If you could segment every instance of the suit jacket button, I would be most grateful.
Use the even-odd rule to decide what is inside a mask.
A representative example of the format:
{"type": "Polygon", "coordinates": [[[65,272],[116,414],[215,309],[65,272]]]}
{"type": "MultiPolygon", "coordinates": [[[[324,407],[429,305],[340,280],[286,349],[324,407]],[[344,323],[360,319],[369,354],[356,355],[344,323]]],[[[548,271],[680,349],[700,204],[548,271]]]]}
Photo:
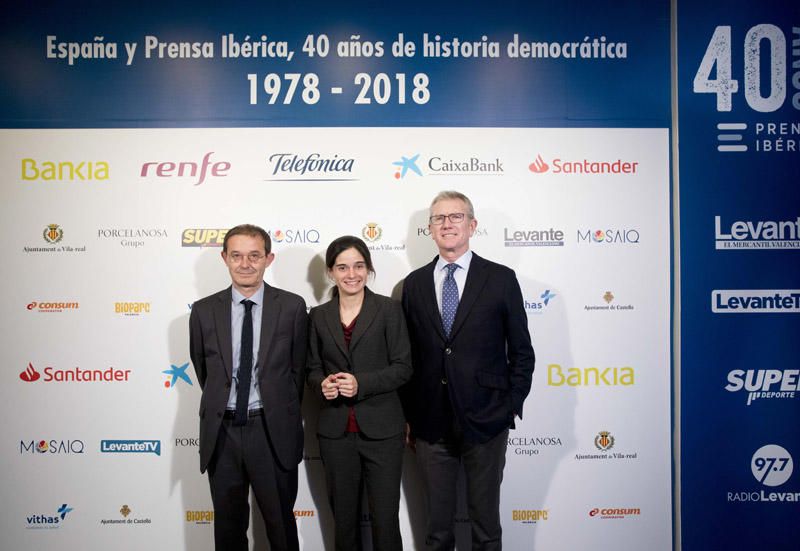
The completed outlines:
{"type": "Polygon", "coordinates": [[[450,355],[452,353],[452,349],[448,347],[448,348],[445,349],[445,351],[446,355],[450,355]]]}
{"type": "Polygon", "coordinates": [[[448,384],[447,383],[447,378],[445,377],[444,376],[441,380],[441,384],[444,385],[448,384]]]}

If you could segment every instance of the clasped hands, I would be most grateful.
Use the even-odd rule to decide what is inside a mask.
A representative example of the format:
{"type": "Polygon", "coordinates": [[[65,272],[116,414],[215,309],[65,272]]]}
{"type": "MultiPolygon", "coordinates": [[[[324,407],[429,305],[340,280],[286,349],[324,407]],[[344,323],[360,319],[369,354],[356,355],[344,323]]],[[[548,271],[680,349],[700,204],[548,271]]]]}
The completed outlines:
{"type": "Polygon", "coordinates": [[[341,372],[327,376],[322,382],[321,385],[322,392],[325,398],[332,401],[340,395],[349,398],[356,396],[358,392],[358,384],[357,379],[350,373],[341,372]]]}

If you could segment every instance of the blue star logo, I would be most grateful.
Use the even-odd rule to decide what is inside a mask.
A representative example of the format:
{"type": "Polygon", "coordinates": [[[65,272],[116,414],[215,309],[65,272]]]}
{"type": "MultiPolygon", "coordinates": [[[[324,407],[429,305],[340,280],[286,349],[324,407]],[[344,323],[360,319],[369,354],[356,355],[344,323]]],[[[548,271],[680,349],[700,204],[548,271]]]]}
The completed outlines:
{"type": "Polygon", "coordinates": [[[550,290],[546,290],[543,294],[540,295],[540,299],[541,297],[546,307],[548,305],[549,301],[550,300],[557,296],[555,293],[551,293],[550,290]]]}
{"type": "Polygon", "coordinates": [[[172,364],[170,369],[162,371],[162,373],[172,376],[172,380],[165,382],[165,387],[174,387],[179,378],[180,379],[183,380],[190,385],[194,385],[186,371],[189,365],[188,362],[180,366],[177,366],[172,364]]]}
{"type": "Polygon", "coordinates": [[[64,520],[66,515],[70,512],[73,511],[73,508],[68,507],[67,504],[62,504],[62,505],[57,511],[60,515],[60,519],[64,520]]]}
{"type": "Polygon", "coordinates": [[[404,178],[408,170],[410,170],[420,176],[422,176],[422,172],[417,165],[416,162],[420,155],[419,153],[409,158],[401,155],[401,161],[394,161],[392,164],[399,167],[398,172],[394,174],[396,179],[404,178]]]}

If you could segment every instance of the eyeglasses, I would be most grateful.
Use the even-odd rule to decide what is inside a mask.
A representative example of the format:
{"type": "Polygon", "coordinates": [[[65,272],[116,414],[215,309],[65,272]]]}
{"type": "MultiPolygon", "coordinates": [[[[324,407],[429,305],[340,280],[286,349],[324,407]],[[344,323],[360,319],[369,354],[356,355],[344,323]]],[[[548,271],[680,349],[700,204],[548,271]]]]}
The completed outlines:
{"type": "Polygon", "coordinates": [[[240,264],[246,256],[249,262],[254,264],[259,262],[264,259],[266,255],[258,253],[253,252],[245,255],[236,252],[229,254],[227,258],[234,264],[240,264]]]}
{"type": "Polygon", "coordinates": [[[429,221],[430,225],[440,225],[444,223],[446,217],[450,222],[454,224],[462,222],[465,218],[465,213],[451,213],[446,215],[443,214],[430,216],[429,221]]]}

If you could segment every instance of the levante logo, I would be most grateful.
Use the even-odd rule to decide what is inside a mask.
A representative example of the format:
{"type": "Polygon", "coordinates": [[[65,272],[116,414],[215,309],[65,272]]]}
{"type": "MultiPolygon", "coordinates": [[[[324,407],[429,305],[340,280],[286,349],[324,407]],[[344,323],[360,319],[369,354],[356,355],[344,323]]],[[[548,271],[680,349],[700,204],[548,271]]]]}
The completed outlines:
{"type": "Polygon", "coordinates": [[[800,216],[793,220],[738,220],[728,224],[723,223],[722,216],[714,216],[716,250],[751,249],[800,249],[800,216]]]}

